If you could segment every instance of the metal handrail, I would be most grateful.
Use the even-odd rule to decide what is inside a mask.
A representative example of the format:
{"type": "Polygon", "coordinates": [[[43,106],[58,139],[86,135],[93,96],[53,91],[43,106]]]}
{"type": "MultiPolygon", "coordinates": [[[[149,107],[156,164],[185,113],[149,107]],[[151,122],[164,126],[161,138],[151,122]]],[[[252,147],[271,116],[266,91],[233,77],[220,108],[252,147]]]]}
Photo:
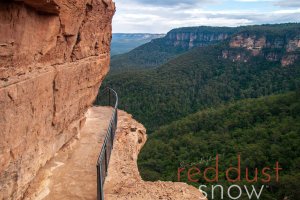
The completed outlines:
{"type": "Polygon", "coordinates": [[[116,92],[112,89],[107,87],[104,91],[97,96],[95,104],[101,104],[102,97],[108,93],[108,103],[109,107],[111,104],[111,100],[112,100],[111,96],[112,94],[115,98],[115,102],[113,106],[113,112],[108,129],[107,128],[107,133],[105,137],[104,142],[102,146],[101,151],[98,157],[96,168],[97,168],[97,200],[104,200],[104,193],[103,189],[104,183],[106,177],[112,149],[113,147],[113,143],[117,127],[118,113],[118,96],[116,92]]]}

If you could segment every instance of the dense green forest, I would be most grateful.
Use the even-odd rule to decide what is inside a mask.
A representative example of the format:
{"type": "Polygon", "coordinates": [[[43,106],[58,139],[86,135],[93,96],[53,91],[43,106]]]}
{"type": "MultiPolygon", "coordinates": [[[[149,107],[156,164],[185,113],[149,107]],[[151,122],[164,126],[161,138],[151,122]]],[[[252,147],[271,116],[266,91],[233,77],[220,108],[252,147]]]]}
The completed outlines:
{"type": "Polygon", "coordinates": [[[155,69],[138,71],[132,71],[109,75],[104,82],[104,87],[109,86],[113,88],[118,92],[120,99],[120,108],[132,113],[134,117],[145,125],[149,134],[160,126],[171,122],[196,111],[200,109],[216,105],[225,102],[246,98],[252,98],[281,92],[294,90],[300,87],[300,66],[299,61],[292,66],[286,67],[282,67],[280,62],[272,62],[268,61],[263,57],[253,57],[248,63],[240,62],[235,62],[221,58],[222,50],[227,47],[222,44],[205,47],[198,47],[172,60],[160,67],[155,69]]]}
{"type": "MultiPolygon", "coordinates": [[[[139,169],[144,180],[160,180],[177,181],[177,171],[182,163],[188,164],[195,163],[201,170],[205,167],[215,165],[215,161],[210,159],[219,154],[220,161],[219,168],[221,171],[228,167],[237,165],[237,155],[241,154],[241,169],[249,168],[252,175],[255,167],[260,170],[266,166],[275,167],[276,160],[283,169],[279,175],[279,182],[276,182],[275,178],[271,179],[264,191],[261,198],[265,200],[282,199],[297,200],[300,195],[299,187],[300,179],[300,93],[291,92],[290,93],[255,99],[249,99],[223,105],[201,111],[162,127],[149,136],[148,141],[142,150],[139,156],[139,169]],[[209,161],[200,163],[201,159],[209,161]]],[[[196,186],[203,184],[212,185],[217,183],[206,183],[201,174],[199,177],[200,181],[197,183],[188,182],[186,173],[182,175],[182,181],[185,181],[196,186]]],[[[224,177],[224,173],[220,173],[219,184],[227,187],[229,184],[224,177]]],[[[251,184],[241,180],[237,185],[251,185],[251,184]]],[[[259,186],[264,183],[259,181],[254,185],[259,186]]],[[[242,199],[249,199],[245,195],[242,199]]],[[[241,177],[244,177],[244,170],[241,177]]],[[[272,173],[272,178],[276,175],[272,173]]]]}

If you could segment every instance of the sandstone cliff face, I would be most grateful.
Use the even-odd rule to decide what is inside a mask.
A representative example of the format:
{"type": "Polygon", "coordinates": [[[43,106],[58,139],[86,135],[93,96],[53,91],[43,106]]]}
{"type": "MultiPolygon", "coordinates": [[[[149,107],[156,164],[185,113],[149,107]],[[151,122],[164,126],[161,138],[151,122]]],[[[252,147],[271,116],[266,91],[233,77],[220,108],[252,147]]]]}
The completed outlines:
{"type": "Polygon", "coordinates": [[[142,200],[140,199],[149,200],[167,199],[170,200],[193,200],[206,199],[199,190],[192,186],[187,185],[186,183],[162,182],[163,181],[151,182],[143,181],[139,173],[137,162],[139,152],[145,143],[147,139],[146,131],[143,125],[140,124],[132,118],[132,116],[123,111],[118,110],[119,117],[118,122],[118,127],[109,166],[108,175],[106,178],[104,187],[105,199],[114,200],[142,200]]]}
{"type": "Polygon", "coordinates": [[[0,2],[0,129],[0,199],[20,199],[31,181],[37,172],[66,142],[79,133],[79,129],[84,122],[84,114],[95,98],[102,80],[108,71],[109,65],[111,33],[111,22],[115,9],[114,5],[111,0],[18,0],[18,1],[0,2]]]}
{"type": "Polygon", "coordinates": [[[176,47],[179,49],[188,50],[194,47],[204,46],[212,44],[215,44],[219,42],[227,39],[235,33],[237,32],[237,29],[233,28],[225,27],[215,27],[201,26],[199,27],[187,27],[174,29],[167,33],[167,34],[163,39],[165,44],[172,47],[176,47]]]}
{"type": "Polygon", "coordinates": [[[179,32],[181,33],[175,32],[170,32],[166,37],[166,38],[172,45],[176,47],[180,46],[181,48],[188,49],[199,46],[203,46],[227,39],[230,35],[226,33],[216,33],[190,32],[179,32]]]}
{"type": "MultiPolygon", "coordinates": [[[[245,49],[253,56],[263,56],[269,61],[280,61],[282,66],[286,66],[291,65],[299,58],[300,44],[300,35],[292,37],[283,37],[269,38],[265,35],[258,35],[246,33],[247,34],[239,34],[231,38],[229,44],[230,48],[241,48],[245,49]]],[[[236,61],[240,61],[247,62],[250,58],[249,54],[248,56],[244,53],[235,53],[229,50],[222,51],[222,57],[226,59],[230,59],[235,62],[236,61]]]]}

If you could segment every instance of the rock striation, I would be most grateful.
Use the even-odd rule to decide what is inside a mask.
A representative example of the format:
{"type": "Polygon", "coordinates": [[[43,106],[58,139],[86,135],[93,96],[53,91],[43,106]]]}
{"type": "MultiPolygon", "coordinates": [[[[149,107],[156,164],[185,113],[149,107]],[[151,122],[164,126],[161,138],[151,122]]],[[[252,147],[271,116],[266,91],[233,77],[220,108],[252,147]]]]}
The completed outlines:
{"type": "Polygon", "coordinates": [[[0,128],[0,199],[20,199],[40,168],[65,144],[72,138],[77,135],[85,120],[84,114],[97,95],[99,86],[109,69],[111,33],[111,23],[115,8],[114,3],[110,0],[17,0],[0,2],[0,128]]]}
{"type": "Polygon", "coordinates": [[[209,45],[218,43],[219,42],[225,40],[231,36],[231,35],[237,31],[233,28],[225,27],[211,27],[202,26],[198,27],[192,27],[180,28],[174,29],[167,33],[167,34],[164,39],[166,44],[172,46],[183,49],[187,50],[196,47],[209,45]]]}
{"type": "Polygon", "coordinates": [[[134,120],[131,115],[119,110],[118,113],[119,118],[116,136],[108,170],[108,175],[106,178],[104,187],[105,199],[114,200],[142,200],[140,199],[149,200],[163,199],[174,200],[193,200],[206,199],[199,190],[192,186],[187,185],[186,183],[162,182],[163,181],[151,182],[143,181],[139,173],[137,162],[138,154],[145,143],[147,139],[146,130],[143,125],[134,120]]]}
{"type": "Polygon", "coordinates": [[[222,53],[222,57],[226,59],[230,58],[233,62],[238,61],[247,62],[253,56],[262,56],[269,61],[275,62],[276,61],[280,61],[282,66],[286,66],[294,64],[299,57],[300,45],[300,32],[299,32],[293,36],[283,35],[271,36],[266,33],[262,35],[262,34],[253,33],[249,32],[242,33],[235,35],[231,38],[229,43],[229,47],[233,49],[245,49],[248,54],[242,51],[228,50],[224,50],[222,53]]]}

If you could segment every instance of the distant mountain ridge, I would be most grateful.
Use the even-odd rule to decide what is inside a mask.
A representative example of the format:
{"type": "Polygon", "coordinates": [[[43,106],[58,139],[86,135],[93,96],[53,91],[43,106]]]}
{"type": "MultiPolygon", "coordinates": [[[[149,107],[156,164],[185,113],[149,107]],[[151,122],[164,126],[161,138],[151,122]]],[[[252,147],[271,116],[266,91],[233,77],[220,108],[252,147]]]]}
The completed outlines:
{"type": "Polygon", "coordinates": [[[154,38],[164,37],[166,34],[147,33],[113,33],[113,38],[118,39],[144,39],[149,38],[156,39],[154,38]]]}
{"type": "Polygon", "coordinates": [[[156,67],[164,63],[178,55],[185,52],[194,47],[203,46],[214,44],[226,39],[238,30],[228,27],[212,27],[202,26],[200,27],[196,27],[180,28],[174,29],[167,33],[166,37],[155,39],[150,42],[140,46],[127,53],[119,55],[112,57],[111,64],[111,69],[112,71],[120,69],[124,70],[133,69],[144,69],[156,67]]]}
{"type": "Polygon", "coordinates": [[[111,55],[113,56],[118,54],[122,54],[128,52],[137,47],[141,45],[151,41],[153,39],[160,38],[165,36],[165,34],[160,34],[142,33],[114,33],[112,37],[111,50],[111,55]]]}
{"type": "MultiPolygon", "coordinates": [[[[295,61],[299,56],[289,55],[292,51],[297,51],[300,46],[299,40],[300,24],[298,23],[290,23],[286,24],[260,25],[237,27],[209,27],[205,26],[195,27],[187,27],[174,29],[167,33],[166,37],[155,39],[150,42],[140,46],[127,53],[115,56],[111,59],[111,68],[112,72],[121,70],[126,71],[133,69],[145,69],[157,67],[167,62],[178,55],[188,51],[192,48],[216,44],[226,40],[231,40],[230,47],[237,49],[242,48],[250,50],[252,55],[265,54],[265,57],[269,60],[281,60],[284,65],[288,65],[295,61]],[[286,48],[285,52],[280,51],[286,48]],[[282,53],[288,53],[284,55],[282,53]]],[[[247,56],[241,55],[234,55],[233,52],[228,52],[224,51],[223,57],[236,57],[236,60],[248,60],[247,56]]]]}

